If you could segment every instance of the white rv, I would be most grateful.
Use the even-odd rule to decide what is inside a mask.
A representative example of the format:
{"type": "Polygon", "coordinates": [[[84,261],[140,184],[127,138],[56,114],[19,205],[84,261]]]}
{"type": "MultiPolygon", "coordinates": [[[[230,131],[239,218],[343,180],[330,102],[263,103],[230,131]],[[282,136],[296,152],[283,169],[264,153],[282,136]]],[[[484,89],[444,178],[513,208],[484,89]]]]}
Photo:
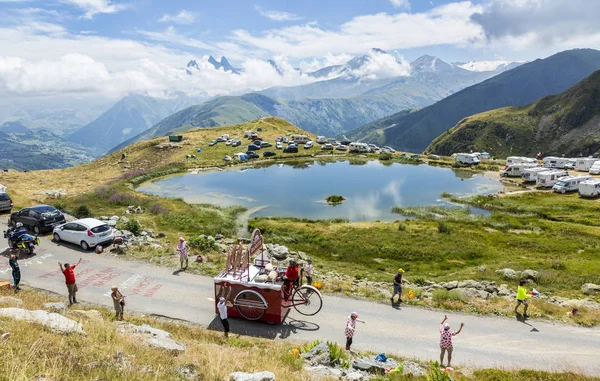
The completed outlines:
{"type": "Polygon", "coordinates": [[[480,159],[486,160],[491,159],[491,155],[487,152],[482,152],[480,155],[480,159]]]}
{"type": "Polygon", "coordinates": [[[476,155],[468,153],[458,153],[457,152],[455,161],[456,163],[465,164],[470,164],[468,165],[475,164],[479,164],[480,162],[479,158],[476,155]]]}
{"type": "Polygon", "coordinates": [[[559,178],[568,176],[568,172],[565,170],[551,169],[546,171],[537,173],[536,186],[541,187],[552,187],[557,182],[559,178]]]}
{"type": "Polygon", "coordinates": [[[536,182],[538,173],[543,172],[547,172],[548,170],[547,168],[539,167],[533,167],[529,168],[524,168],[522,171],[522,180],[525,182],[536,182]]]}
{"type": "Polygon", "coordinates": [[[561,158],[552,156],[548,156],[543,159],[543,163],[542,166],[548,168],[557,168],[561,169],[565,167],[568,162],[572,161],[572,159],[568,158],[561,158]]]}
{"type": "Polygon", "coordinates": [[[573,191],[577,191],[579,188],[579,184],[584,181],[591,180],[593,176],[585,175],[579,176],[569,176],[560,178],[555,184],[552,188],[553,191],[559,193],[564,193],[573,191]]]}
{"type": "Polygon", "coordinates": [[[370,152],[370,148],[368,144],[367,143],[353,142],[349,144],[349,151],[352,152],[358,152],[363,153],[370,152]]]}
{"type": "Polygon", "coordinates": [[[245,131],[243,136],[245,137],[243,138],[249,138],[255,133],[252,131],[245,131]]]}
{"type": "Polygon", "coordinates": [[[575,168],[577,171],[581,171],[588,172],[595,162],[596,162],[600,159],[589,157],[587,158],[577,158],[575,168]]]}
{"type": "Polygon", "coordinates": [[[292,138],[293,142],[297,144],[304,144],[310,141],[310,139],[308,136],[304,135],[293,135],[292,138]]]}
{"type": "Polygon", "coordinates": [[[505,168],[501,170],[500,171],[500,175],[504,177],[521,177],[523,174],[523,170],[529,168],[537,167],[537,163],[521,163],[517,164],[514,164],[505,166],[505,168]]]}
{"type": "Polygon", "coordinates": [[[506,161],[506,165],[518,164],[523,163],[537,163],[536,159],[518,156],[509,156],[506,161]]]}
{"type": "Polygon", "coordinates": [[[319,144],[323,144],[327,142],[327,138],[324,136],[318,136],[316,140],[317,143],[319,144]]]}
{"type": "Polygon", "coordinates": [[[596,161],[591,167],[589,170],[589,173],[593,175],[596,175],[600,174],[600,161],[596,161]]]}
{"type": "Polygon", "coordinates": [[[582,181],[579,185],[579,195],[582,197],[598,197],[600,194],[600,179],[592,179],[590,180],[582,181]]]}

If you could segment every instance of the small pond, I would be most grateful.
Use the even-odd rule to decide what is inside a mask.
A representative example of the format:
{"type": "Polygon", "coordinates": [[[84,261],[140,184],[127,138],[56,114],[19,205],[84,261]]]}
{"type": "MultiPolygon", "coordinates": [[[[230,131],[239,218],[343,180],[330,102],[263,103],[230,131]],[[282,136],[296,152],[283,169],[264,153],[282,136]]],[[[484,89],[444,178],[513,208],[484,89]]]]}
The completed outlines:
{"type": "Polygon", "coordinates": [[[378,161],[353,162],[346,160],[334,162],[304,162],[284,164],[274,164],[258,167],[183,174],[144,184],[137,190],[166,197],[181,197],[188,203],[206,203],[224,206],[242,205],[253,211],[252,216],[286,216],[315,219],[343,218],[352,221],[392,221],[402,218],[390,212],[393,206],[448,205],[440,198],[443,191],[458,195],[489,194],[499,192],[503,187],[500,181],[480,174],[434,166],[393,163],[382,164],[378,161]],[[324,200],[331,195],[340,195],[346,198],[345,202],[336,206],[327,205],[324,200]]]}

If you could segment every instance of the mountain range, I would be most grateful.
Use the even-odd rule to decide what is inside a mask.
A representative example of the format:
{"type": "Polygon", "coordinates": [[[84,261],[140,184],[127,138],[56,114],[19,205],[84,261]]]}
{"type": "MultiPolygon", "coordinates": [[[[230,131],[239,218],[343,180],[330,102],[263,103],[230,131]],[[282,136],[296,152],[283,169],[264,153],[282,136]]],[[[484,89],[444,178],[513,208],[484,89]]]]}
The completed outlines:
{"type": "Polygon", "coordinates": [[[409,113],[403,112],[386,117],[361,127],[347,134],[348,138],[385,145],[389,145],[401,150],[416,152],[421,152],[438,136],[464,118],[485,111],[508,106],[522,106],[548,95],[560,93],[582,80],[600,67],[600,51],[589,49],[578,49],[558,53],[545,59],[540,59],[522,65],[458,92],[430,106],[409,113]]]}
{"type": "Polygon", "coordinates": [[[600,152],[600,69],[585,79],[561,94],[547,96],[529,105],[522,107],[512,107],[497,109],[468,117],[433,141],[427,149],[428,152],[444,155],[450,155],[456,152],[486,151],[497,157],[506,157],[512,155],[534,156],[541,151],[544,155],[587,156],[600,152]]]}

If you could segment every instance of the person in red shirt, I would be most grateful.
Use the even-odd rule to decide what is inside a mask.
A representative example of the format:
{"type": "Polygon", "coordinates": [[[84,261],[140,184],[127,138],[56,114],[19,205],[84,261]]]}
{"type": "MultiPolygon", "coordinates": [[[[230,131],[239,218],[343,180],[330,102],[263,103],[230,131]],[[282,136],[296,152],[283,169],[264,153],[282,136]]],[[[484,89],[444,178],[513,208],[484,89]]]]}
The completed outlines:
{"type": "Polygon", "coordinates": [[[297,284],[299,277],[299,272],[298,265],[296,261],[292,259],[289,261],[289,265],[286,270],[282,277],[284,284],[283,286],[284,290],[284,296],[287,301],[291,292],[292,284],[297,284]]]}
{"type": "Polygon", "coordinates": [[[78,291],[74,271],[75,267],[81,263],[82,259],[80,258],[76,265],[71,265],[68,263],[64,263],[64,269],[61,262],[58,262],[60,271],[62,272],[65,277],[65,281],[68,291],[69,297],[69,301],[70,305],[75,304],[73,303],[78,303],[76,299],[76,292],[78,291]]]}

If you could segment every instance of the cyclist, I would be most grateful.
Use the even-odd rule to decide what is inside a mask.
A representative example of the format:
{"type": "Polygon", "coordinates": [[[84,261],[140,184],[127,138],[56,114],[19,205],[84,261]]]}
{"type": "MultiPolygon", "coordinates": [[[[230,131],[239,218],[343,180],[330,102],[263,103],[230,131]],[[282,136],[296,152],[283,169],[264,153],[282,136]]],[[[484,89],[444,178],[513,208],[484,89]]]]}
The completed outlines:
{"type": "Polygon", "coordinates": [[[286,298],[287,300],[291,292],[292,285],[298,285],[299,275],[298,263],[293,259],[289,261],[289,265],[286,270],[282,277],[283,283],[285,300],[286,298]]]}

